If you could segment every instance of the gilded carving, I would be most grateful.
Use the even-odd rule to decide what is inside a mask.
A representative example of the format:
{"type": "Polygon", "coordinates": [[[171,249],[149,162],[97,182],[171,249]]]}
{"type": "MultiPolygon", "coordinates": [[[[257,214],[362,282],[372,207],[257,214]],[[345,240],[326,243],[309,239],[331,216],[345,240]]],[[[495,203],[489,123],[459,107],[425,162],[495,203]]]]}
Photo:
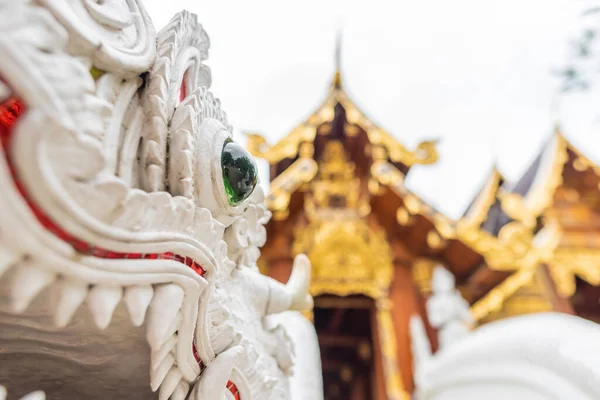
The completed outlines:
{"type": "Polygon", "coordinates": [[[247,150],[256,157],[264,158],[272,164],[287,158],[294,158],[297,156],[300,146],[304,142],[312,142],[316,134],[317,127],[320,123],[327,122],[319,117],[317,119],[308,121],[295,128],[290,134],[275,145],[271,146],[267,143],[266,139],[257,133],[252,133],[248,134],[247,150]]]}
{"type": "Polygon", "coordinates": [[[428,246],[432,249],[436,250],[440,250],[441,249],[446,245],[446,241],[440,237],[440,235],[434,230],[430,230],[427,234],[426,238],[428,246]]]}
{"type": "Polygon", "coordinates": [[[553,248],[557,246],[560,237],[560,233],[556,223],[546,223],[544,235],[540,235],[541,240],[534,244],[533,228],[529,214],[524,212],[522,207],[517,210],[516,204],[520,204],[517,197],[506,195],[506,204],[513,204],[515,209],[511,210],[511,215],[516,219],[502,228],[497,237],[483,230],[471,220],[465,219],[454,222],[442,214],[434,210],[423,202],[419,197],[409,192],[404,186],[402,173],[390,163],[380,162],[373,164],[371,170],[374,177],[382,185],[387,186],[403,198],[405,212],[400,210],[396,217],[405,220],[407,216],[420,214],[432,221],[437,232],[432,231],[428,235],[428,243],[433,248],[438,248],[444,240],[454,239],[459,240],[479,253],[483,255],[490,268],[500,270],[517,270],[524,267],[536,265],[551,255],[553,248]],[[440,240],[435,237],[436,232],[440,240]]]}
{"type": "Polygon", "coordinates": [[[358,206],[360,191],[360,180],[354,176],[355,165],[347,159],[344,148],[342,143],[338,141],[332,141],[327,143],[324,150],[322,159],[319,165],[319,178],[312,183],[312,200],[316,207],[327,208],[345,208],[354,209],[358,206]]]}
{"type": "Polygon", "coordinates": [[[322,158],[318,166],[318,176],[311,181],[309,190],[305,196],[305,213],[309,220],[307,226],[299,225],[296,229],[293,250],[296,253],[306,252],[314,266],[310,291],[315,295],[326,293],[342,296],[353,294],[361,294],[374,298],[380,298],[386,295],[391,282],[393,271],[391,252],[384,232],[376,227],[369,227],[364,218],[370,210],[368,198],[361,194],[359,178],[355,176],[355,166],[347,157],[342,143],[338,141],[329,141],[324,149],[322,158]]]}
{"type": "Polygon", "coordinates": [[[388,400],[410,400],[410,396],[404,388],[398,366],[397,353],[397,342],[394,325],[390,311],[391,305],[388,299],[378,301],[376,316],[383,362],[386,392],[388,400]]]}
{"type": "Polygon", "coordinates": [[[560,292],[566,296],[570,296],[574,294],[575,290],[575,277],[577,276],[593,285],[600,285],[600,249],[568,248],[561,248],[556,251],[553,258],[549,263],[550,272],[560,292]]]}
{"type": "Polygon", "coordinates": [[[476,227],[480,227],[486,219],[490,210],[496,199],[502,178],[502,176],[498,170],[494,168],[483,189],[479,195],[478,195],[469,211],[461,220],[462,221],[469,226],[476,227]]]}
{"type": "MultiPolygon", "coordinates": [[[[525,198],[526,206],[530,215],[539,216],[552,204],[555,191],[563,182],[562,174],[564,165],[568,160],[568,143],[558,128],[555,133],[553,145],[552,152],[550,155],[551,161],[547,174],[544,180],[541,184],[534,187],[531,193],[528,193],[526,200],[525,198]]],[[[510,208],[506,211],[511,212],[510,208]]]]}
{"type": "Polygon", "coordinates": [[[414,151],[409,150],[395,139],[386,131],[374,125],[357,107],[348,96],[341,84],[341,76],[338,70],[333,81],[328,95],[319,108],[304,122],[273,146],[269,146],[264,138],[257,134],[250,134],[247,146],[249,150],[254,156],[263,158],[273,164],[287,158],[294,158],[298,154],[298,150],[302,142],[314,140],[318,130],[320,134],[328,134],[328,128],[322,131],[320,127],[323,123],[331,122],[334,117],[334,109],[337,104],[341,104],[345,109],[348,122],[353,126],[349,131],[350,135],[356,134],[359,127],[366,131],[371,144],[380,145],[386,149],[391,161],[401,163],[408,166],[419,164],[431,164],[437,162],[438,154],[436,147],[437,141],[425,141],[420,143],[414,151]]]}
{"type": "Polygon", "coordinates": [[[428,296],[431,292],[431,282],[434,268],[438,263],[434,260],[427,258],[417,258],[413,263],[411,270],[413,280],[419,289],[421,294],[424,296],[428,296]]]}
{"type": "Polygon", "coordinates": [[[383,232],[375,232],[359,219],[352,221],[320,221],[311,223],[308,227],[297,232],[293,249],[295,253],[307,252],[312,264],[312,280],[310,291],[314,296],[325,293],[346,296],[352,294],[362,294],[376,299],[386,295],[390,286],[393,274],[393,267],[390,250],[383,232]]]}
{"type": "Polygon", "coordinates": [[[281,174],[271,182],[269,194],[266,198],[266,203],[269,209],[273,211],[275,219],[279,219],[276,213],[286,213],[289,203],[291,194],[299,188],[303,184],[311,181],[317,173],[317,164],[312,158],[301,158],[296,161],[281,174]]]}
{"type": "Polygon", "coordinates": [[[537,214],[533,213],[527,206],[523,197],[518,194],[504,191],[501,188],[498,193],[498,198],[500,199],[502,210],[510,217],[514,220],[518,221],[526,227],[532,229],[536,223],[537,214]]]}
{"type": "Polygon", "coordinates": [[[402,207],[397,208],[396,216],[397,222],[402,226],[406,226],[410,225],[413,221],[414,220],[413,218],[406,208],[402,207]]]}
{"type": "Polygon", "coordinates": [[[533,268],[529,268],[525,269],[522,269],[514,273],[499,285],[490,291],[487,295],[477,302],[471,307],[471,312],[474,318],[478,321],[482,319],[490,313],[500,311],[506,299],[515,293],[520,288],[530,282],[534,274],[533,268]]]}
{"type": "Polygon", "coordinates": [[[542,277],[540,267],[538,267],[521,270],[516,272],[481,299],[472,306],[471,311],[478,322],[482,322],[531,313],[551,311],[553,307],[551,303],[547,285],[543,284],[544,280],[542,277]]]}

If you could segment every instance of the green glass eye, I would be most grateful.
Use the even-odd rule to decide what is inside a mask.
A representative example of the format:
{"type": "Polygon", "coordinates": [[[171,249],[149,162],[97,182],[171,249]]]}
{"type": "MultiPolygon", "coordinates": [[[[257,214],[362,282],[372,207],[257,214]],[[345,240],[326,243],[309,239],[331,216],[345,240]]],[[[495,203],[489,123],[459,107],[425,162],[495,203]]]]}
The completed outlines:
{"type": "Polygon", "coordinates": [[[230,205],[234,206],[238,204],[249,197],[253,191],[257,183],[257,168],[255,164],[254,159],[248,152],[248,151],[238,144],[232,141],[228,140],[224,145],[222,152],[221,161],[222,170],[225,189],[230,205]]]}

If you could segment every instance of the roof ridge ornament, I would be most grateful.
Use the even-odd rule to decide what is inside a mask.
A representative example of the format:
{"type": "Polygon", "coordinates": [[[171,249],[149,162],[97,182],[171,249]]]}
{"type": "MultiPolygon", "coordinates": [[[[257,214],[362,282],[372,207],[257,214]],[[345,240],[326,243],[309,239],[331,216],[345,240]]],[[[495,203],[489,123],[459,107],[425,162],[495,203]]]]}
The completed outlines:
{"type": "Polygon", "coordinates": [[[343,28],[338,28],[336,35],[335,43],[334,60],[335,70],[334,77],[332,83],[332,88],[337,89],[342,88],[341,65],[342,46],[343,32],[343,28]]]}
{"type": "Polygon", "coordinates": [[[256,134],[249,134],[246,147],[252,155],[265,159],[271,164],[276,164],[285,159],[296,159],[301,144],[305,142],[313,142],[320,126],[331,122],[335,116],[335,107],[339,104],[345,109],[347,122],[351,125],[358,125],[364,129],[371,145],[384,147],[388,153],[388,158],[393,162],[403,164],[408,167],[417,164],[425,165],[435,163],[439,157],[436,146],[438,139],[420,142],[415,150],[410,150],[384,129],[376,124],[362,111],[357,106],[343,87],[341,73],[342,32],[340,28],[337,33],[334,53],[335,73],[326,97],[313,113],[274,145],[270,146],[263,136],[256,134]]]}

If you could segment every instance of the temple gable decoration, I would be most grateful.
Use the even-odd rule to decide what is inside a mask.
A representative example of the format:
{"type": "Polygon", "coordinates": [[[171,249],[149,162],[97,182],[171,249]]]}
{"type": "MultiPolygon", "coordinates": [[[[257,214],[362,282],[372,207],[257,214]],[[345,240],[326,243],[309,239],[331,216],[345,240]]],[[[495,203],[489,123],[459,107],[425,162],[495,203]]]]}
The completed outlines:
{"type": "MultiPolygon", "coordinates": [[[[410,392],[413,384],[411,352],[406,339],[411,315],[420,313],[432,348],[437,350],[439,333],[426,317],[425,304],[431,293],[430,281],[436,265],[442,265],[454,278],[457,289],[468,307],[464,312],[475,325],[516,315],[553,310],[572,312],[569,297],[576,293],[575,284],[582,286],[581,280],[593,285],[598,282],[593,263],[593,250],[565,246],[565,239],[582,243],[581,233],[568,233],[567,223],[557,216],[565,207],[555,207],[561,197],[578,198],[585,194],[565,188],[565,174],[574,174],[574,182],[588,181],[585,196],[592,202],[597,191],[591,171],[597,171],[592,163],[573,148],[559,131],[554,134],[523,178],[516,182],[507,182],[495,165],[462,217],[452,221],[406,187],[405,179],[414,164],[434,164],[438,156],[434,141],[423,142],[411,152],[358,109],[345,91],[338,65],[325,100],[310,117],[272,147],[260,135],[250,135],[248,146],[251,153],[269,161],[271,174],[271,190],[266,196],[266,203],[274,218],[267,224],[268,238],[261,262],[262,270],[279,280],[289,277],[293,257],[302,251],[308,255],[314,268],[310,289],[317,307],[352,308],[356,297],[368,297],[377,316],[372,332],[392,328],[392,332],[378,332],[375,336],[391,338],[397,342],[394,351],[388,351],[383,376],[400,376],[402,385],[388,384],[386,393],[410,392]]],[[[594,292],[586,286],[587,297],[594,292]]]]}

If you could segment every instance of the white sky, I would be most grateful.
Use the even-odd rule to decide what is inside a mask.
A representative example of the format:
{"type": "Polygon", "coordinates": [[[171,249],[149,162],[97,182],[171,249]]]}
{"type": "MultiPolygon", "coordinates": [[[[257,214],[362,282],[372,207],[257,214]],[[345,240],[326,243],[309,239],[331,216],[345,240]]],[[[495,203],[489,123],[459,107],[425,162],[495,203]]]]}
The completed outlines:
{"type": "Polygon", "coordinates": [[[556,122],[560,121],[566,136],[593,160],[600,163],[600,88],[586,95],[557,96],[558,79],[550,72],[563,66],[569,57],[568,39],[577,37],[584,23],[579,14],[591,2],[572,0],[345,1],[305,0],[300,2],[256,0],[252,1],[146,0],[145,4],[158,29],[165,25],[176,11],[186,9],[197,14],[211,38],[209,65],[213,73],[212,91],[220,98],[232,124],[241,130],[258,132],[274,143],[310,114],[324,97],[333,73],[335,36],[338,29],[343,28],[342,69],[346,88],[363,111],[407,146],[412,147],[423,139],[442,138],[439,148],[442,157],[435,166],[415,167],[409,175],[407,185],[432,205],[451,217],[459,217],[478,189],[495,160],[507,179],[516,180],[531,161],[556,122]]]}

